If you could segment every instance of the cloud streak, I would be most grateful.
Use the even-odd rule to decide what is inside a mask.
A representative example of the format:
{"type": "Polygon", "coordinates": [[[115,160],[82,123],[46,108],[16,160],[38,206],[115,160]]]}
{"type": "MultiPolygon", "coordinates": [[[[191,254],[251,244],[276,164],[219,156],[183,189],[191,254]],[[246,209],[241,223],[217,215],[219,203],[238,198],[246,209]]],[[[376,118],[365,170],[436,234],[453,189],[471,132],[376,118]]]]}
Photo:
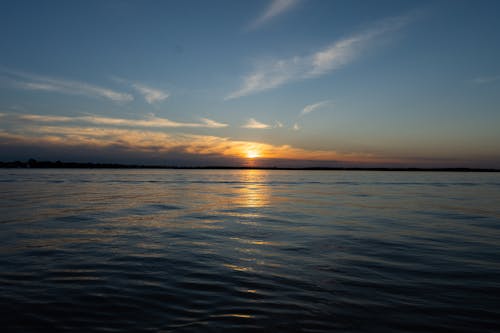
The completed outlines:
{"type": "Polygon", "coordinates": [[[134,99],[131,94],[119,92],[114,90],[82,82],[60,79],[14,71],[9,71],[3,70],[2,72],[8,76],[11,81],[19,88],[29,90],[34,90],[76,95],[83,95],[91,97],[95,97],[108,99],[114,102],[128,102],[134,99]]]}
{"type": "Polygon", "coordinates": [[[288,11],[298,4],[300,0],[272,0],[269,5],[263,13],[259,16],[250,24],[249,29],[252,30],[259,28],[267,23],[272,19],[288,11]]]}
{"type": "Polygon", "coordinates": [[[414,19],[414,15],[407,15],[386,19],[377,23],[370,28],[361,32],[335,42],[324,48],[310,54],[303,56],[294,56],[289,58],[276,60],[259,67],[252,72],[244,76],[242,84],[240,88],[226,96],[225,100],[234,99],[276,88],[290,82],[315,78],[324,75],[342,67],[355,60],[360,54],[364,50],[374,45],[381,38],[392,32],[396,32],[414,19]]]}
{"type": "Polygon", "coordinates": [[[168,91],[161,90],[157,88],[152,87],[139,82],[133,81],[116,76],[112,76],[112,79],[116,82],[129,86],[142,96],[148,104],[154,104],[158,102],[161,102],[169,98],[170,94],[168,91]]]}
{"type": "Polygon", "coordinates": [[[142,127],[145,128],[220,128],[226,127],[229,125],[205,118],[200,118],[201,122],[196,123],[184,122],[178,122],[163,118],[152,116],[146,119],[131,119],[115,118],[95,116],[87,116],[71,117],[63,116],[43,115],[25,114],[27,115],[14,116],[14,119],[26,121],[50,123],[85,123],[97,125],[108,126],[142,127]]]}
{"type": "Polygon", "coordinates": [[[245,124],[241,126],[242,128],[253,129],[267,129],[271,128],[271,126],[267,124],[259,122],[253,118],[250,118],[245,124]]]}
{"type": "Polygon", "coordinates": [[[492,83],[500,80],[500,75],[496,76],[482,77],[478,77],[472,80],[473,83],[479,84],[483,84],[492,83]]]}
{"type": "Polygon", "coordinates": [[[137,83],[132,83],[132,87],[140,93],[144,98],[148,104],[152,104],[166,100],[169,96],[168,92],[164,91],[141,84],[137,83]]]}
{"type": "Polygon", "coordinates": [[[331,102],[327,100],[326,101],[322,101],[312,104],[306,105],[300,113],[300,116],[303,116],[313,112],[318,109],[330,104],[331,102]]]}

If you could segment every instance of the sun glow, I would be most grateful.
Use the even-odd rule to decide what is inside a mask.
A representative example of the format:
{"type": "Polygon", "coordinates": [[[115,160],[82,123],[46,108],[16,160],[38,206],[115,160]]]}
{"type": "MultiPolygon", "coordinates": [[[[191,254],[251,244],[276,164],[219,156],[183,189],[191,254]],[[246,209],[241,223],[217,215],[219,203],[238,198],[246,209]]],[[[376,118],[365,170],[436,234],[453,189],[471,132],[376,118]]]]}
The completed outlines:
{"type": "Polygon", "coordinates": [[[246,153],[246,157],[250,159],[254,159],[255,158],[260,157],[260,153],[256,150],[248,150],[246,153]]]}

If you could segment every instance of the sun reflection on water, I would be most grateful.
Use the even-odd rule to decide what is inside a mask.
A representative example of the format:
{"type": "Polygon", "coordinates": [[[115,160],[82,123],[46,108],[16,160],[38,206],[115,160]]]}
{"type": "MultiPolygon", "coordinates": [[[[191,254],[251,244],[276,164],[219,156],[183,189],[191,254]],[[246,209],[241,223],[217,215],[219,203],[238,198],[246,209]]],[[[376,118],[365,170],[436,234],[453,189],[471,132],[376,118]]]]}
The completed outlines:
{"type": "Polygon", "coordinates": [[[263,252],[267,251],[266,248],[279,245],[273,241],[267,240],[265,235],[260,232],[265,219],[267,210],[271,202],[271,189],[268,182],[269,172],[265,170],[243,170],[238,174],[239,178],[238,186],[234,188],[234,198],[232,196],[230,214],[236,223],[241,225],[246,231],[243,237],[232,237],[228,238],[233,242],[233,248],[235,255],[232,261],[223,264],[224,267],[233,271],[246,273],[265,270],[269,269],[272,265],[268,261],[261,258],[263,252]]]}
{"type": "Polygon", "coordinates": [[[243,186],[239,189],[238,198],[240,198],[239,202],[237,202],[241,207],[252,208],[261,208],[267,206],[269,203],[270,195],[268,186],[267,181],[268,172],[265,170],[245,170],[241,175],[240,179],[243,184],[243,186]]]}

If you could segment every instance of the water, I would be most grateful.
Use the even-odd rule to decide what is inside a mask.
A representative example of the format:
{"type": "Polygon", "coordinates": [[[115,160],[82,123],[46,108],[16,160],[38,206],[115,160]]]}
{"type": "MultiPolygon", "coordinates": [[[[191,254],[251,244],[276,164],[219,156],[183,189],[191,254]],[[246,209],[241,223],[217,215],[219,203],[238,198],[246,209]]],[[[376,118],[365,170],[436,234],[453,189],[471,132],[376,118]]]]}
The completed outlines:
{"type": "Polygon", "coordinates": [[[500,325],[500,173],[458,173],[226,170],[4,170],[0,171],[0,316],[2,332],[75,331],[185,332],[256,331],[293,332],[499,332],[500,325]]]}

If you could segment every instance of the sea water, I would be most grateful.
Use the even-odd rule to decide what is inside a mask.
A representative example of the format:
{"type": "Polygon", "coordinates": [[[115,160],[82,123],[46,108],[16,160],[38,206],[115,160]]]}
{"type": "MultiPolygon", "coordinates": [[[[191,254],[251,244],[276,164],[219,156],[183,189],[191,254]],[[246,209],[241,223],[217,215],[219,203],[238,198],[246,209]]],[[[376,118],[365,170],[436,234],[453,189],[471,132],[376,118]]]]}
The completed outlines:
{"type": "Polygon", "coordinates": [[[81,332],[218,332],[222,331],[323,332],[500,332],[500,173],[236,170],[132,170],[2,169],[0,173],[0,319],[2,332],[76,331],[81,332]]]}

